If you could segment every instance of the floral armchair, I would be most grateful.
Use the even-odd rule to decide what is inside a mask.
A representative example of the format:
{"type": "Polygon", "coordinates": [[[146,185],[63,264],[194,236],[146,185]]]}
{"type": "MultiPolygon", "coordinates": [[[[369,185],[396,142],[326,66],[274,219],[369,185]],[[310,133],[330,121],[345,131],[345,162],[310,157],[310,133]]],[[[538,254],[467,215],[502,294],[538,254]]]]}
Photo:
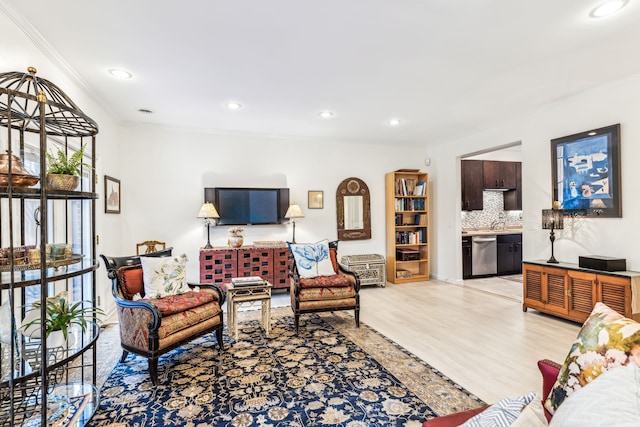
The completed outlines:
{"type": "Polygon", "coordinates": [[[294,314],[296,334],[299,330],[300,315],[306,313],[345,310],[354,310],[356,326],[359,327],[359,319],[360,303],[359,298],[360,280],[356,275],[343,269],[337,262],[337,253],[338,241],[329,242],[325,240],[314,244],[288,244],[294,261],[290,262],[290,290],[291,306],[294,314]]]}
{"type": "MultiPolygon", "coordinates": [[[[172,247],[167,249],[142,256],[115,257],[100,255],[106,266],[108,275],[112,280],[112,292],[116,302],[120,331],[120,337],[123,353],[120,362],[124,362],[129,352],[148,358],[150,376],[154,385],[158,385],[158,360],[160,356],[182,345],[187,342],[210,332],[215,332],[218,345],[223,350],[223,313],[221,307],[225,300],[226,294],[219,286],[210,284],[200,284],[196,285],[184,283],[188,288],[182,289],[176,294],[165,294],[172,286],[166,287],[153,295],[145,295],[144,270],[142,257],[166,260],[163,266],[155,269],[165,272],[171,259],[178,262],[178,258],[171,258],[172,247]]],[[[175,277],[172,272],[165,277],[175,277]]]]}

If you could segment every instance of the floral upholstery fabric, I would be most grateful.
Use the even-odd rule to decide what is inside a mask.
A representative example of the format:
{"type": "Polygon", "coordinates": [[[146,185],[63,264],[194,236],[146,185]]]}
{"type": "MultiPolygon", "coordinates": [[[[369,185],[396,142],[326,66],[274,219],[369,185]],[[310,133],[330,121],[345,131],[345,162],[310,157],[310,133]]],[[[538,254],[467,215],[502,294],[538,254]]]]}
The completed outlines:
{"type": "Polygon", "coordinates": [[[119,268],[116,272],[120,290],[122,293],[124,298],[130,300],[137,294],[144,296],[143,271],[141,265],[136,265],[132,266],[124,266],[119,268]]]}
{"type": "Polygon", "coordinates": [[[336,274],[331,276],[320,276],[313,278],[300,278],[299,282],[301,288],[317,288],[340,287],[346,287],[350,285],[350,283],[347,277],[340,275],[336,274]]]}
{"type": "Polygon", "coordinates": [[[198,324],[220,313],[219,307],[217,303],[211,303],[162,318],[162,322],[160,327],[158,330],[158,335],[161,340],[166,337],[182,330],[198,324]]]}
{"type": "Polygon", "coordinates": [[[121,344],[144,351],[149,351],[149,338],[150,334],[148,325],[154,323],[154,316],[152,311],[146,309],[117,306],[121,344]]]}
{"type": "Polygon", "coordinates": [[[351,298],[355,297],[356,293],[354,287],[350,286],[344,287],[317,287],[300,289],[299,294],[299,300],[302,301],[325,300],[331,300],[351,298]]]}
{"type": "MultiPolygon", "coordinates": [[[[198,306],[194,306],[177,313],[164,315],[159,326],[157,333],[161,343],[160,349],[164,347],[162,340],[167,338],[171,335],[176,334],[170,342],[177,342],[194,333],[193,329],[204,329],[214,326],[220,322],[220,306],[212,294],[205,292],[192,292],[202,299],[206,299],[210,301],[198,306]],[[181,331],[186,331],[182,335],[181,331]]],[[[154,324],[154,315],[151,310],[140,307],[126,307],[118,306],[118,310],[121,340],[123,344],[145,351],[149,351],[149,338],[152,332],[149,328],[149,324],[154,324]]],[[[144,300],[156,306],[164,302],[144,300]]]]}
{"type": "Polygon", "coordinates": [[[596,303],[591,314],[582,327],[566,358],[551,392],[545,403],[547,409],[552,415],[565,399],[575,392],[588,384],[605,371],[632,363],[640,366],[640,323],[623,316],[602,303],[596,303]]]}
{"type": "Polygon", "coordinates": [[[177,295],[173,295],[162,298],[150,299],[143,299],[143,301],[149,302],[158,308],[163,317],[173,314],[182,312],[205,304],[214,301],[214,295],[210,293],[190,291],[186,293],[177,295]]]}

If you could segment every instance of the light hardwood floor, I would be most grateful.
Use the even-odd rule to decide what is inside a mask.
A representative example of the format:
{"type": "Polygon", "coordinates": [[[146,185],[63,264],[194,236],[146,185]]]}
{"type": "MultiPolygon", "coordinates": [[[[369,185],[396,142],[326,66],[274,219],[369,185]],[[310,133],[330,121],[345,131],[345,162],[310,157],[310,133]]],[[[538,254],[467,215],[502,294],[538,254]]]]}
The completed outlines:
{"type": "Polygon", "coordinates": [[[361,290],[361,320],[371,327],[399,344],[486,402],[491,403],[505,397],[516,396],[541,389],[541,377],[536,365],[537,360],[547,358],[562,363],[579,331],[581,325],[542,314],[532,310],[524,313],[520,302],[467,287],[432,280],[427,282],[420,282],[397,285],[389,284],[384,288],[367,287],[361,290]]]}
{"type": "MultiPolygon", "coordinates": [[[[535,362],[547,358],[562,363],[579,330],[580,325],[545,315],[532,310],[524,314],[521,302],[468,287],[432,280],[427,282],[420,282],[397,285],[389,284],[385,287],[364,287],[361,291],[361,321],[397,343],[441,372],[486,402],[491,403],[505,397],[514,396],[541,389],[541,378],[535,362]]],[[[101,334],[101,345],[112,350],[110,358],[107,351],[100,351],[104,358],[100,362],[103,381],[119,357],[117,332],[101,334]]],[[[272,299],[272,307],[289,306],[289,293],[275,293],[272,299]]]]}

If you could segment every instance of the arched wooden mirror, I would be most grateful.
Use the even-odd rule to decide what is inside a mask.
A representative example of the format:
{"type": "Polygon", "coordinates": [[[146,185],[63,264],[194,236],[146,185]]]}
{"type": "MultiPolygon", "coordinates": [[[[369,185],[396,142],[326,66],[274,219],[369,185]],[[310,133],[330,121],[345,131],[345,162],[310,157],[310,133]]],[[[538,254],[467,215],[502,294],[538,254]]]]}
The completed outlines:
{"type": "Polygon", "coordinates": [[[359,178],[351,177],[342,181],[338,187],[336,194],[337,224],[338,240],[362,240],[371,238],[370,194],[367,185],[359,178]]]}

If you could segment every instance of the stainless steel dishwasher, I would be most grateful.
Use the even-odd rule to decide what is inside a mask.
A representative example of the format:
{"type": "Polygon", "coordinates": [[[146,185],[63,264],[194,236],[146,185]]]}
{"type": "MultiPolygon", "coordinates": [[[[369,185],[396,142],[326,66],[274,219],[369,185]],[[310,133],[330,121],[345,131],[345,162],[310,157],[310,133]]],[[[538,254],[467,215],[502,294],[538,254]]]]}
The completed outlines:
{"type": "Polygon", "coordinates": [[[497,274],[497,239],[496,235],[484,235],[482,236],[473,236],[472,241],[472,276],[494,275],[497,274]]]}

